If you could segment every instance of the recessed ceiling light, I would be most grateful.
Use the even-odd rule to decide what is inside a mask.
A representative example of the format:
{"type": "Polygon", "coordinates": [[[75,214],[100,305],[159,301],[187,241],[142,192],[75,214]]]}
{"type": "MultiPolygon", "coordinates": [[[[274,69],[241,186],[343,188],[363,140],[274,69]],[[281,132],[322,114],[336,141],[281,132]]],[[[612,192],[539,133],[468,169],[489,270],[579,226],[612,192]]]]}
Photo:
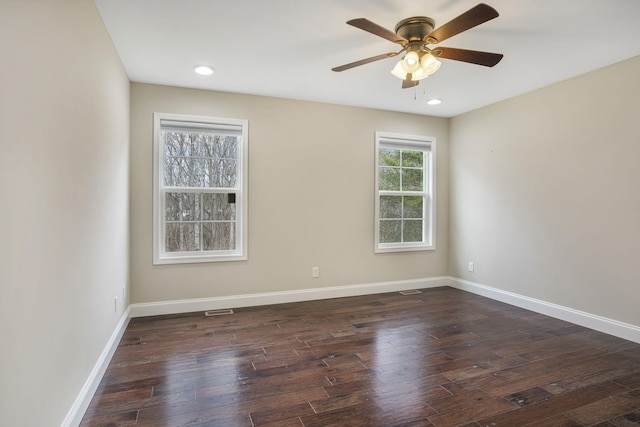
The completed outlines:
{"type": "Polygon", "coordinates": [[[205,65],[199,65],[194,67],[194,71],[198,74],[208,76],[208,75],[212,75],[214,72],[213,68],[210,67],[205,65]]]}
{"type": "Polygon", "coordinates": [[[428,105],[438,105],[442,103],[443,102],[442,99],[436,98],[431,98],[433,99],[429,99],[427,102],[428,105]]]}

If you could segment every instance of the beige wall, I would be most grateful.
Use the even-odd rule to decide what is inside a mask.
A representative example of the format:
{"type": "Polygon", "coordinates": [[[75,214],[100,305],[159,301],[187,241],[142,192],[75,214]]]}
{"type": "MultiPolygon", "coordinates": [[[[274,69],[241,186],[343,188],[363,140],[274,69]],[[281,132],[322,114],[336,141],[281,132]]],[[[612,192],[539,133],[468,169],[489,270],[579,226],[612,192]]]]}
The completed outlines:
{"type": "Polygon", "coordinates": [[[640,109],[640,56],[624,62],[451,119],[450,212],[450,275],[635,325],[640,325],[640,274],[638,268],[640,251],[640,127],[638,122],[640,109]],[[475,261],[475,273],[466,272],[467,261],[475,261]]]}
{"type": "Polygon", "coordinates": [[[128,284],[128,158],[129,82],[93,2],[88,0],[3,0],[0,17],[0,282],[0,426],[59,426],[69,411],[123,314],[122,286],[128,284]],[[120,304],[114,313],[114,296],[119,296],[120,304]]]}
{"type": "Polygon", "coordinates": [[[133,83],[131,95],[131,244],[132,302],[138,303],[371,283],[445,275],[447,266],[448,120],[373,110],[263,97],[176,88],[133,83]],[[176,113],[248,119],[249,126],[249,261],[243,262],[152,266],[152,124],[153,112],[176,113]],[[374,134],[375,130],[433,136],[437,137],[437,251],[374,255],[374,134]],[[320,278],[311,279],[311,266],[320,266],[320,278]]]}

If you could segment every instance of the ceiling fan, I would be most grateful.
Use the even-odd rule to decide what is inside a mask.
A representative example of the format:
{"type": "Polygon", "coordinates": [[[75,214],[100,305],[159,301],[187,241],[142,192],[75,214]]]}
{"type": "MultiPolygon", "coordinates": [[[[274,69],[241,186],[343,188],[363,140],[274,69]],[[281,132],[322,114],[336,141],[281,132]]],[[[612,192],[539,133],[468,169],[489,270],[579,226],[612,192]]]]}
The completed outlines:
{"type": "Polygon", "coordinates": [[[445,47],[428,48],[429,44],[437,44],[449,38],[499,16],[498,12],[487,4],[481,3],[434,30],[435,22],[432,18],[420,16],[405,19],[397,23],[393,32],[365,18],[349,19],[348,24],[401,45],[402,49],[397,52],[391,52],[375,56],[332,68],[332,71],[339,72],[372,62],[396,56],[405,53],[405,57],[397,63],[391,73],[395,76],[403,80],[402,88],[410,88],[418,85],[419,81],[434,73],[440,66],[440,62],[435,58],[441,58],[460,61],[490,67],[496,65],[502,58],[503,54],[445,47]]]}

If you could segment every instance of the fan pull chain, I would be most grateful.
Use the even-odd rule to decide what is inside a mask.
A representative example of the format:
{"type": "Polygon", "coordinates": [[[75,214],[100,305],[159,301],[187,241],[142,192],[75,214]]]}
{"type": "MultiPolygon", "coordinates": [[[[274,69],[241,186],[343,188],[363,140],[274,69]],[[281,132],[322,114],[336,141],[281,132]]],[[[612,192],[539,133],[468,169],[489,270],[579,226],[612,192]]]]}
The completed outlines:
{"type": "MultiPolygon", "coordinates": [[[[423,86],[422,89],[422,96],[424,97],[425,101],[428,101],[427,97],[427,93],[426,86],[423,86]]],[[[417,101],[418,96],[418,92],[417,87],[414,87],[414,101],[417,101]]]]}

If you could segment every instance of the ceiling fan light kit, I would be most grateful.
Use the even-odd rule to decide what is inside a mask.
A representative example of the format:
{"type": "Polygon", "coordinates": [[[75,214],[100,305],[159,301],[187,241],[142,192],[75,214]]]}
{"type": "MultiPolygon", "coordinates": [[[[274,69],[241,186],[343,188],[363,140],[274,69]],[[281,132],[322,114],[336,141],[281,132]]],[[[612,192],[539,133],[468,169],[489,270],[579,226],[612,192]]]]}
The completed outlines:
{"type": "Polygon", "coordinates": [[[396,63],[395,67],[392,69],[391,74],[402,80],[407,80],[418,81],[426,78],[437,71],[441,67],[441,62],[436,59],[430,52],[423,53],[420,58],[415,51],[411,51],[402,59],[396,63]]]}
{"type": "Polygon", "coordinates": [[[403,54],[403,58],[397,62],[391,73],[403,81],[402,88],[414,87],[423,79],[436,72],[440,67],[442,63],[435,58],[441,58],[460,61],[490,67],[495,65],[503,58],[502,54],[453,48],[439,47],[432,50],[427,45],[439,43],[451,37],[497,17],[499,13],[491,6],[481,3],[438,28],[434,30],[435,22],[432,18],[421,16],[408,18],[401,21],[395,26],[395,33],[364,18],[351,19],[348,24],[403,46],[400,51],[383,54],[361,60],[333,68],[332,70],[338,72],[383,59],[403,54]]]}

